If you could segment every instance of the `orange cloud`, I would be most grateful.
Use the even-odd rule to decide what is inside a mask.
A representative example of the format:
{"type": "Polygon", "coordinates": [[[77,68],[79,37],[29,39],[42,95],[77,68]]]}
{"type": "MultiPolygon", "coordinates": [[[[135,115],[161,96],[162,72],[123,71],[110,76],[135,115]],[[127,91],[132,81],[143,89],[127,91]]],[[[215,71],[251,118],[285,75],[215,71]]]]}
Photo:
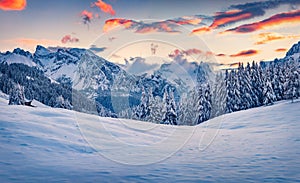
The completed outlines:
{"type": "Polygon", "coordinates": [[[283,35],[276,33],[272,33],[269,32],[265,33],[261,33],[258,35],[259,41],[258,41],[254,44],[258,45],[265,44],[271,41],[286,39],[296,39],[300,37],[300,35],[283,35]]]}
{"type": "Polygon", "coordinates": [[[243,20],[248,19],[254,17],[252,16],[254,15],[249,12],[244,12],[240,10],[228,10],[230,11],[222,12],[218,12],[215,14],[213,23],[209,26],[207,27],[203,27],[192,30],[192,33],[201,33],[210,32],[211,30],[219,28],[223,26],[243,20]]]}
{"type": "Polygon", "coordinates": [[[176,24],[170,21],[166,21],[150,23],[138,22],[133,20],[117,18],[115,19],[110,19],[106,21],[103,27],[103,31],[106,32],[107,32],[119,26],[123,26],[126,29],[135,29],[135,33],[149,33],[162,32],[175,33],[179,32],[175,30],[176,24]]]}
{"type": "Polygon", "coordinates": [[[99,9],[100,7],[100,10],[106,13],[109,13],[111,15],[115,15],[115,11],[112,7],[112,6],[106,3],[101,0],[99,0],[92,5],[94,5],[98,7],[99,9]]]}
{"type": "Polygon", "coordinates": [[[211,28],[219,28],[219,27],[227,24],[236,22],[238,21],[247,19],[252,17],[252,14],[250,13],[239,13],[242,11],[227,11],[222,14],[218,14],[218,15],[210,27],[211,28]]]}
{"type": "Polygon", "coordinates": [[[65,35],[61,40],[62,43],[65,44],[69,42],[71,43],[78,42],[79,42],[79,39],[75,37],[73,37],[70,35],[65,35]]]}
{"type": "Polygon", "coordinates": [[[232,9],[234,10],[229,10],[225,12],[216,12],[215,15],[216,16],[231,15],[232,15],[242,12],[242,10],[236,9],[232,9]]]}
{"type": "Polygon", "coordinates": [[[279,48],[274,51],[278,52],[286,52],[288,50],[285,48],[279,48]]]}
{"type": "Polygon", "coordinates": [[[173,20],[168,20],[177,24],[184,25],[198,25],[202,22],[202,18],[194,17],[185,16],[181,18],[176,20],[177,19],[173,20]]]}
{"type": "Polygon", "coordinates": [[[300,23],[300,10],[295,10],[293,11],[282,13],[277,14],[270,17],[261,21],[252,23],[250,24],[245,24],[232,29],[227,30],[224,32],[243,33],[248,33],[253,32],[259,30],[265,29],[270,27],[277,26],[284,24],[289,24],[300,23]]]}
{"type": "Polygon", "coordinates": [[[105,20],[105,25],[103,27],[103,31],[106,32],[107,32],[121,25],[125,27],[126,28],[130,28],[135,22],[131,20],[126,19],[122,19],[118,18],[116,19],[110,19],[106,21],[105,20]]]}
{"type": "Polygon", "coordinates": [[[8,11],[11,10],[21,10],[25,9],[27,2],[26,4],[26,0],[0,0],[0,9],[8,11]]]}
{"type": "Polygon", "coordinates": [[[209,27],[203,27],[199,28],[192,30],[192,33],[203,33],[211,31],[211,28],[209,27]]]}
{"type": "Polygon", "coordinates": [[[229,56],[231,57],[240,57],[251,56],[255,55],[259,53],[259,51],[257,50],[249,49],[251,50],[246,50],[239,52],[237,54],[233,54],[229,56]]]}

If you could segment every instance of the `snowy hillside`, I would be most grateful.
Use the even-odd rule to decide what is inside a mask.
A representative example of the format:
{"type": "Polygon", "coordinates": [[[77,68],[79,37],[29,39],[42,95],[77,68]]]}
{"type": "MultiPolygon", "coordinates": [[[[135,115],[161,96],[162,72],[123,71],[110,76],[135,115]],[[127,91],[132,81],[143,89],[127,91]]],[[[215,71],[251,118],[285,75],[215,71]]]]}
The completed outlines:
{"type": "Polygon", "coordinates": [[[147,182],[185,182],[190,181],[197,182],[201,181],[210,182],[255,182],[259,181],[272,182],[296,182],[300,180],[300,134],[300,102],[290,103],[290,101],[284,101],[268,107],[261,107],[233,113],[218,117],[196,126],[179,126],[159,125],[128,120],[105,118],[62,109],[46,108],[41,106],[36,108],[21,106],[8,106],[6,100],[2,98],[0,102],[1,117],[0,122],[0,182],[129,182],[147,182]]]}

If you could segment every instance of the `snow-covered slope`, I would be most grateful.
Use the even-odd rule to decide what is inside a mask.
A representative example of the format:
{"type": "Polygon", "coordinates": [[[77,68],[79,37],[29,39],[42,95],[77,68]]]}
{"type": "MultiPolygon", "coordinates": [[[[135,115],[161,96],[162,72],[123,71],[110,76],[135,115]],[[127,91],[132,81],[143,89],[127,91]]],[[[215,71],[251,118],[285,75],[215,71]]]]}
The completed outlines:
{"type": "Polygon", "coordinates": [[[186,126],[169,126],[118,119],[104,118],[62,109],[46,108],[40,107],[34,108],[22,106],[8,106],[5,102],[0,102],[0,182],[131,182],[185,182],[189,181],[196,182],[202,181],[209,182],[296,182],[300,180],[300,120],[300,102],[290,103],[290,101],[285,101],[272,106],[262,107],[229,114],[214,119],[194,127],[186,126]]]}

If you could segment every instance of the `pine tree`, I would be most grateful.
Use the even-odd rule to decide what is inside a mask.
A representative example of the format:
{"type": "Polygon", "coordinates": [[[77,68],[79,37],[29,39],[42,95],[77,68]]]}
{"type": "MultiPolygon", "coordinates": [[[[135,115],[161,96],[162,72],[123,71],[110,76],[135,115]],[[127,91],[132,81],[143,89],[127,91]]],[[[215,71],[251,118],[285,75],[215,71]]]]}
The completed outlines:
{"type": "Polygon", "coordinates": [[[262,71],[258,64],[253,61],[252,64],[250,77],[251,79],[251,87],[253,91],[253,107],[257,107],[262,105],[263,101],[263,86],[262,71]]]}
{"type": "Polygon", "coordinates": [[[197,98],[198,106],[197,104],[198,115],[197,119],[196,124],[199,124],[209,119],[211,115],[211,99],[210,88],[209,83],[203,83],[197,88],[198,94],[198,100],[197,98]]]}
{"type": "Polygon", "coordinates": [[[294,99],[299,97],[300,93],[299,92],[300,88],[299,75],[298,63],[297,63],[294,61],[290,61],[288,64],[288,71],[285,85],[286,91],[286,98],[289,99],[293,102],[294,99]]]}
{"type": "Polygon", "coordinates": [[[251,108],[254,105],[252,92],[252,87],[250,81],[250,65],[248,64],[245,70],[242,63],[238,69],[238,74],[239,90],[241,101],[239,108],[239,110],[243,110],[251,108]]]}
{"type": "Polygon", "coordinates": [[[213,89],[212,100],[212,117],[216,117],[226,113],[226,97],[227,99],[226,84],[225,79],[223,76],[222,72],[218,72],[220,73],[217,73],[216,78],[213,89]]]}
{"type": "Polygon", "coordinates": [[[195,107],[197,104],[197,95],[195,90],[192,90],[192,91],[188,93],[181,96],[179,107],[178,122],[181,125],[195,125],[196,120],[197,122],[197,117],[198,111],[196,107],[195,107]]]}
{"type": "Polygon", "coordinates": [[[278,64],[277,63],[275,67],[274,65],[274,76],[270,79],[272,79],[272,83],[274,90],[274,92],[276,97],[276,101],[280,101],[280,100],[284,99],[284,80],[285,80],[283,72],[282,66],[278,64]]]}
{"type": "Polygon", "coordinates": [[[149,106],[149,99],[146,92],[144,88],[142,88],[142,93],[140,103],[136,108],[135,110],[135,114],[137,118],[137,119],[142,120],[144,120],[150,113],[149,108],[148,104],[149,106]]]}
{"type": "Polygon", "coordinates": [[[240,88],[240,84],[236,73],[233,69],[231,72],[227,72],[226,75],[226,87],[227,91],[226,106],[226,111],[227,113],[234,112],[240,110],[241,104],[240,88]]]}
{"type": "Polygon", "coordinates": [[[268,71],[267,69],[265,78],[264,82],[263,97],[263,104],[266,105],[273,104],[275,100],[275,96],[273,88],[269,77],[270,76],[269,69],[268,71]]]}
{"type": "Polygon", "coordinates": [[[176,105],[174,97],[174,92],[172,91],[168,91],[167,86],[165,89],[163,101],[164,105],[163,112],[163,118],[162,120],[164,124],[178,125],[177,124],[177,112],[176,105]]]}
{"type": "Polygon", "coordinates": [[[155,96],[154,98],[153,94],[152,89],[150,89],[149,94],[149,100],[148,104],[149,114],[145,119],[147,121],[156,123],[160,123],[160,122],[162,118],[162,107],[163,109],[161,98],[159,96],[155,96]]]}
{"type": "Polygon", "coordinates": [[[24,87],[19,84],[15,84],[11,90],[9,97],[9,105],[24,105],[25,103],[24,91],[24,87]]]}

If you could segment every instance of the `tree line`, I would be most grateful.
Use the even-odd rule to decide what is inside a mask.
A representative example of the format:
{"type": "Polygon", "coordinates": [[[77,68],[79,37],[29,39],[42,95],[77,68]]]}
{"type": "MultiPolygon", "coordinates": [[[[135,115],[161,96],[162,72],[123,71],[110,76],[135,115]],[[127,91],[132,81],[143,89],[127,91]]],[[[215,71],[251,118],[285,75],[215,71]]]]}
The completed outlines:
{"type": "Polygon", "coordinates": [[[272,105],[274,102],[282,100],[289,100],[293,101],[300,96],[299,62],[292,59],[287,61],[277,62],[271,62],[266,66],[262,66],[255,62],[244,65],[240,63],[237,69],[228,69],[217,73],[213,81],[209,80],[208,76],[203,76],[192,90],[182,95],[178,101],[174,97],[174,90],[170,87],[165,87],[163,99],[158,96],[154,96],[151,88],[147,89],[143,88],[141,97],[140,104],[134,107],[121,112],[118,117],[120,117],[173,125],[195,125],[217,116],[224,114],[266,105],[272,105]]]}

